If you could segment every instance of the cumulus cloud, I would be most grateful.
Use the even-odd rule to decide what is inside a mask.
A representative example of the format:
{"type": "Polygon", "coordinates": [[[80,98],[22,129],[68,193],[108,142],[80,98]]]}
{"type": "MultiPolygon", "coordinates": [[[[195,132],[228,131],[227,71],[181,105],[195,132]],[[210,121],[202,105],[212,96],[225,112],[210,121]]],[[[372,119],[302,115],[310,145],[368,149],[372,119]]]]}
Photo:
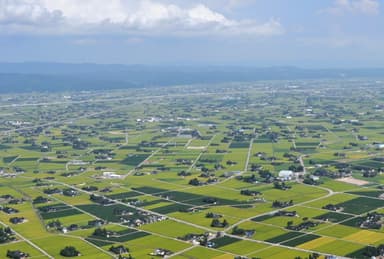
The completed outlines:
{"type": "Polygon", "coordinates": [[[51,33],[101,33],[105,32],[147,34],[182,34],[186,35],[205,34],[231,34],[250,34],[258,36],[270,36],[284,33],[283,27],[279,21],[272,18],[262,23],[258,23],[252,20],[241,20],[231,19],[219,12],[211,9],[202,3],[197,3],[187,6],[182,6],[157,0],[142,0],[138,1],[132,0],[42,0],[0,0],[0,30],[11,32],[18,32],[22,30],[30,32],[51,33]]]}
{"type": "Polygon", "coordinates": [[[371,15],[375,15],[379,14],[380,4],[378,0],[334,0],[333,6],[327,9],[323,10],[323,12],[324,12],[335,15],[341,15],[347,13],[360,14],[371,15]]]}
{"type": "Polygon", "coordinates": [[[38,4],[33,1],[19,0],[0,0],[0,24],[30,24],[51,23],[59,20],[63,17],[61,11],[57,10],[50,11],[42,5],[38,4]]]}

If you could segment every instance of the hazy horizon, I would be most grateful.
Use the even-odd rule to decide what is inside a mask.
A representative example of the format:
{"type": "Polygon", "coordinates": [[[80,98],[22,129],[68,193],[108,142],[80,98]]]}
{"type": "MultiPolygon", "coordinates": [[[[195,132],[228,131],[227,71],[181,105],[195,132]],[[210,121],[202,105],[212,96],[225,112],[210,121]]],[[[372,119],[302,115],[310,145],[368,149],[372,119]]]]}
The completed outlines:
{"type": "Polygon", "coordinates": [[[201,0],[197,1],[185,0],[111,0],[106,6],[104,1],[98,0],[77,1],[73,0],[0,0],[0,62],[49,62],[72,63],[121,64],[203,66],[246,66],[259,67],[292,66],[306,68],[365,68],[384,67],[384,54],[382,50],[384,36],[379,29],[384,25],[382,0],[327,0],[323,1],[243,0],[201,0]]]}
{"type": "Polygon", "coordinates": [[[221,64],[199,63],[176,63],[172,64],[160,63],[113,63],[105,62],[107,63],[95,62],[61,62],[49,61],[31,60],[29,61],[0,61],[0,64],[5,65],[24,65],[33,64],[42,65],[46,64],[61,65],[71,65],[75,66],[82,65],[108,66],[141,67],[168,68],[173,68],[177,67],[186,68],[190,67],[195,68],[202,68],[206,67],[219,68],[244,68],[263,69],[286,68],[294,68],[306,70],[356,70],[383,69],[384,65],[372,66],[367,65],[355,66],[342,66],[344,65],[336,66],[338,65],[330,66],[322,66],[300,65],[278,64],[269,65],[245,64],[221,64]]]}
{"type": "Polygon", "coordinates": [[[95,66],[106,66],[141,67],[168,68],[177,68],[175,67],[186,68],[190,67],[195,68],[210,68],[208,67],[217,68],[240,68],[263,69],[288,68],[294,68],[306,70],[358,70],[383,69],[384,65],[372,66],[367,65],[355,66],[336,66],[338,65],[330,66],[322,66],[300,65],[278,64],[269,65],[245,64],[221,64],[199,63],[176,63],[172,64],[160,63],[113,63],[105,62],[107,63],[95,62],[59,62],[51,61],[32,60],[28,61],[0,61],[0,65],[31,65],[35,64],[40,65],[46,65],[50,64],[57,65],[71,65],[76,66],[81,65],[88,66],[86,65],[95,66]]]}

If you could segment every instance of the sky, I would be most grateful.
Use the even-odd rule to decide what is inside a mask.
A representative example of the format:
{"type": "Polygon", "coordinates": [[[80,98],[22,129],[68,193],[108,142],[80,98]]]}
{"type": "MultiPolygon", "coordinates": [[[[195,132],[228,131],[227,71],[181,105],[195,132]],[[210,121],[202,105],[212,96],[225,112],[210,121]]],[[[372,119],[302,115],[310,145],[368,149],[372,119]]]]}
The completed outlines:
{"type": "Polygon", "coordinates": [[[0,0],[0,62],[49,62],[123,64],[171,65],[274,66],[294,66],[316,68],[384,67],[384,0],[0,0]]]}

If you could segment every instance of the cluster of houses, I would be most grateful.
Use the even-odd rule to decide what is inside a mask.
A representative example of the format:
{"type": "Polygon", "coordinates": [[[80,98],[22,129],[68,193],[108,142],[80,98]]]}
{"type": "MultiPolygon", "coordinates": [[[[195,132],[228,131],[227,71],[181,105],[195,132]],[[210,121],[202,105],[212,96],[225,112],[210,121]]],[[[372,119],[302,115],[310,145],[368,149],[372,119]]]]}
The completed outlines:
{"type": "Polygon", "coordinates": [[[104,206],[111,205],[115,203],[116,202],[111,199],[107,198],[106,197],[92,194],[90,196],[90,200],[93,202],[97,203],[104,206]]]}
{"type": "Polygon", "coordinates": [[[12,241],[16,240],[15,233],[9,227],[5,227],[5,228],[0,227],[0,239],[1,243],[11,242],[12,241]]]}
{"type": "Polygon", "coordinates": [[[127,224],[132,227],[139,227],[146,224],[149,224],[157,222],[166,220],[168,218],[165,216],[161,216],[152,214],[148,212],[140,211],[138,211],[134,213],[130,212],[124,212],[122,213],[120,218],[119,219],[122,223],[127,224]]]}
{"type": "Polygon", "coordinates": [[[40,207],[39,210],[40,212],[47,213],[55,212],[57,211],[57,207],[51,206],[43,206],[45,207],[40,207]]]}
{"type": "Polygon", "coordinates": [[[79,194],[78,191],[75,190],[70,188],[62,190],[58,188],[47,188],[43,190],[44,193],[48,195],[58,194],[62,194],[62,195],[70,197],[74,197],[78,195],[79,194]]]}
{"type": "MultiPolygon", "coordinates": [[[[26,200],[22,199],[19,199],[15,198],[11,195],[7,194],[0,196],[0,203],[13,204],[20,204],[24,202],[26,200]]],[[[15,214],[19,213],[19,210],[9,206],[4,206],[0,205],[0,211],[1,211],[7,214],[15,214]]],[[[12,217],[8,220],[13,224],[19,224],[23,223],[27,221],[28,220],[23,217],[12,217]]]]}
{"type": "Polygon", "coordinates": [[[337,212],[337,211],[341,211],[343,208],[337,205],[332,204],[328,204],[322,207],[322,209],[324,209],[337,212]]]}
{"type": "Polygon", "coordinates": [[[259,191],[246,189],[242,190],[240,192],[241,195],[250,196],[257,196],[263,194],[259,191]]]}
{"type": "Polygon", "coordinates": [[[241,236],[245,236],[246,238],[250,238],[254,235],[256,231],[253,229],[247,229],[241,228],[237,226],[235,226],[232,231],[233,236],[234,235],[241,236]]]}
{"type": "Polygon", "coordinates": [[[292,206],[294,204],[293,201],[294,200],[286,201],[280,201],[276,200],[272,202],[272,207],[275,208],[282,208],[292,206]]]}
{"type": "Polygon", "coordinates": [[[7,214],[15,214],[19,212],[19,210],[11,207],[6,206],[4,207],[0,206],[0,210],[7,214]]]}
{"type": "Polygon", "coordinates": [[[27,221],[24,217],[12,217],[8,220],[13,224],[19,224],[23,223],[27,221]]]}
{"type": "Polygon", "coordinates": [[[15,259],[26,259],[30,257],[28,253],[23,252],[19,250],[8,250],[6,256],[8,257],[6,258],[15,259]]]}
{"type": "Polygon", "coordinates": [[[293,225],[289,224],[285,227],[290,230],[297,231],[306,230],[310,228],[315,227],[319,224],[318,222],[310,221],[305,221],[297,225],[293,225]]]}
{"type": "Polygon", "coordinates": [[[162,121],[162,118],[160,117],[151,117],[142,119],[140,118],[136,119],[136,122],[139,123],[144,123],[146,122],[153,123],[162,121]]]}
{"type": "Polygon", "coordinates": [[[7,121],[6,120],[5,125],[7,125],[15,127],[25,126],[33,124],[31,122],[23,121],[15,120],[17,121],[7,121]]]}
{"type": "Polygon", "coordinates": [[[196,234],[190,233],[182,237],[179,237],[179,239],[192,243],[194,245],[199,245],[209,247],[213,247],[215,246],[214,242],[210,241],[213,240],[215,238],[217,238],[217,234],[216,234],[209,232],[205,232],[207,233],[200,234],[196,234]]]}
{"type": "Polygon", "coordinates": [[[155,248],[155,251],[150,253],[151,256],[165,257],[170,255],[174,253],[173,252],[169,250],[161,248],[157,248],[156,250],[155,248]]]}
{"type": "Polygon", "coordinates": [[[375,212],[371,212],[373,213],[367,213],[367,215],[359,222],[360,226],[360,228],[371,229],[380,229],[382,225],[382,219],[384,216],[384,214],[379,213],[375,212]]]}
{"type": "Polygon", "coordinates": [[[96,149],[92,151],[92,154],[94,154],[96,160],[112,160],[115,155],[115,154],[112,149],[96,149]]]}
{"type": "Polygon", "coordinates": [[[73,189],[64,189],[62,193],[64,196],[73,197],[77,196],[79,194],[78,191],[77,191],[73,189]]]}
{"type": "Polygon", "coordinates": [[[212,184],[218,182],[218,179],[215,177],[210,177],[204,182],[205,181],[201,181],[197,178],[194,178],[189,181],[188,184],[194,186],[200,186],[212,184]]]}
{"type": "Polygon", "coordinates": [[[292,188],[291,187],[290,185],[285,185],[287,184],[283,181],[279,181],[278,180],[274,181],[274,187],[275,189],[284,190],[284,191],[292,188]]]}
{"type": "MultiPolygon", "coordinates": [[[[137,210],[133,211],[123,207],[124,208],[115,208],[113,212],[115,216],[118,216],[121,223],[128,224],[129,226],[136,227],[143,225],[157,222],[162,221],[168,218],[164,216],[155,215],[148,212],[144,211],[137,210]]],[[[90,200],[103,206],[108,206],[116,203],[112,199],[102,196],[91,194],[90,196],[90,200]]],[[[139,200],[133,200],[126,203],[132,204],[136,204],[140,202],[139,200]]]]}
{"type": "MultiPolygon", "coordinates": [[[[255,165],[253,165],[253,167],[252,171],[257,171],[262,179],[264,180],[261,180],[266,183],[270,183],[278,181],[281,182],[291,181],[298,180],[304,174],[301,172],[295,172],[291,170],[280,170],[276,178],[271,172],[264,170],[262,170],[259,166],[255,165]]],[[[253,175],[249,176],[237,176],[236,179],[239,180],[250,183],[258,183],[258,179],[254,173],[253,175]]]]}
{"type": "Polygon", "coordinates": [[[201,133],[197,130],[191,128],[175,127],[168,127],[166,128],[161,130],[162,132],[170,134],[172,136],[176,136],[182,138],[199,138],[201,137],[201,133]]]}
{"type": "Polygon", "coordinates": [[[58,188],[46,188],[48,189],[44,189],[43,192],[48,195],[57,194],[62,194],[62,190],[58,188]]]}
{"type": "Polygon", "coordinates": [[[60,230],[64,233],[69,233],[67,232],[78,230],[79,228],[80,227],[76,224],[71,224],[67,227],[64,226],[60,229],[58,230],[60,230]]]}
{"type": "Polygon", "coordinates": [[[0,203],[6,203],[11,205],[20,204],[26,201],[23,198],[21,199],[16,198],[9,194],[4,194],[6,195],[1,195],[0,198],[0,203]]]}
{"type": "Polygon", "coordinates": [[[216,219],[222,218],[222,215],[220,214],[215,213],[211,212],[207,212],[205,217],[207,218],[211,218],[216,219]]]}
{"type": "Polygon", "coordinates": [[[280,210],[276,212],[275,211],[274,216],[278,216],[293,217],[297,217],[299,216],[296,211],[290,211],[280,210]]]}
{"type": "Polygon", "coordinates": [[[118,237],[120,236],[117,232],[109,230],[108,230],[105,228],[98,228],[96,229],[95,229],[92,235],[92,236],[97,237],[109,238],[114,237],[118,237]]]}
{"type": "Polygon", "coordinates": [[[103,220],[99,219],[94,219],[96,220],[92,220],[88,221],[88,222],[87,226],[90,227],[100,227],[105,224],[107,223],[103,220]]]}
{"type": "Polygon", "coordinates": [[[109,249],[109,251],[113,252],[113,253],[118,255],[125,254],[129,252],[129,249],[126,247],[122,245],[114,246],[112,245],[109,249]]]}
{"type": "Polygon", "coordinates": [[[359,135],[356,137],[361,141],[367,141],[368,139],[368,137],[367,136],[359,135]]]}
{"type": "Polygon", "coordinates": [[[65,234],[71,231],[75,231],[79,229],[86,229],[96,227],[100,227],[106,224],[107,223],[103,220],[97,219],[93,220],[88,221],[87,225],[80,226],[77,224],[71,224],[68,226],[63,226],[61,222],[59,220],[55,220],[48,222],[46,226],[48,230],[54,230],[59,231],[65,234]]]}
{"type": "Polygon", "coordinates": [[[7,178],[13,178],[17,176],[18,174],[23,173],[24,173],[24,171],[20,172],[9,172],[2,168],[0,168],[0,177],[7,178]]]}

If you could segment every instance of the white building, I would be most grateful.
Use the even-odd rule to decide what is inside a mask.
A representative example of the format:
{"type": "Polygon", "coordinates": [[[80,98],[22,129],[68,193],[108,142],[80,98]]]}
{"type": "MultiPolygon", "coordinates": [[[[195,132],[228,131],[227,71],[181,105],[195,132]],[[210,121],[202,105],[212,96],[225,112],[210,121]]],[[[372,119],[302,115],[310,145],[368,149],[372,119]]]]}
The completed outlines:
{"type": "Polygon", "coordinates": [[[103,172],[103,177],[109,179],[120,179],[124,176],[115,173],[113,172],[103,172]]]}
{"type": "Polygon", "coordinates": [[[278,175],[280,179],[285,180],[290,180],[292,179],[294,175],[293,171],[289,170],[281,170],[278,175]]]}
{"type": "Polygon", "coordinates": [[[315,181],[319,181],[320,179],[320,177],[319,176],[311,175],[310,178],[315,181]]]}

